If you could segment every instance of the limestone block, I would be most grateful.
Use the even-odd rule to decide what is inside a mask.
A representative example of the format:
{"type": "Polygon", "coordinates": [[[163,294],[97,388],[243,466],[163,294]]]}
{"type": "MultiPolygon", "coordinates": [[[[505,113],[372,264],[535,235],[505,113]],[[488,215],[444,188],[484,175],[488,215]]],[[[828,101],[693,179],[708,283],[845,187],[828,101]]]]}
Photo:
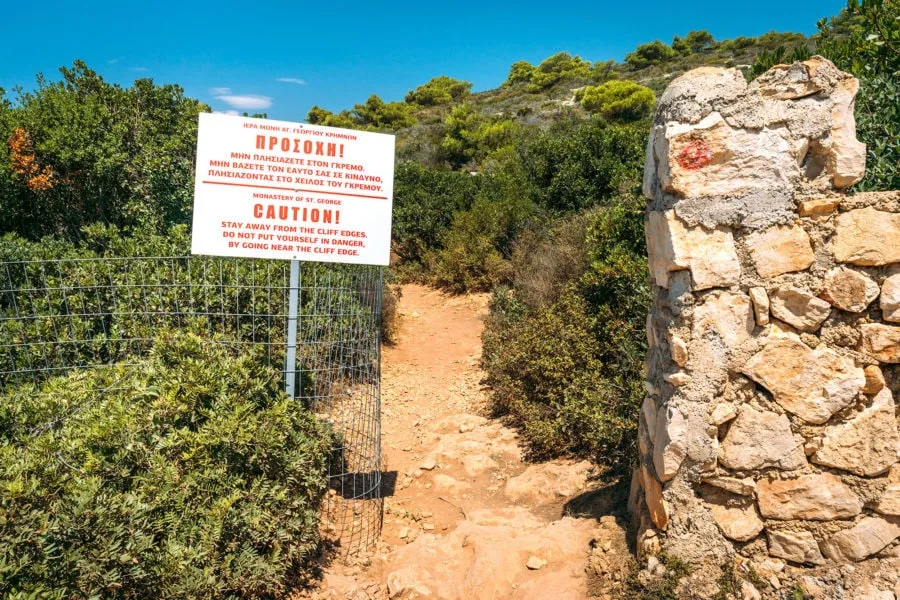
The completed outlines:
{"type": "Polygon", "coordinates": [[[881,289],[880,307],[882,311],[882,316],[885,321],[900,323],[900,273],[898,273],[886,278],[881,289]]]}
{"type": "Polygon", "coordinates": [[[883,373],[879,367],[874,365],[869,365],[864,368],[864,372],[866,381],[862,391],[866,394],[873,395],[878,393],[886,384],[883,373]]]}
{"type": "Polygon", "coordinates": [[[756,485],[753,479],[748,477],[743,479],[739,479],[734,477],[720,476],[706,476],[702,481],[706,484],[726,491],[737,495],[746,496],[751,496],[755,493],[756,485]]]}
{"type": "Polygon", "coordinates": [[[660,480],[664,482],[674,477],[681,465],[687,453],[687,422],[681,412],[669,405],[666,409],[658,411],[653,456],[654,467],[660,480]]]}
{"type": "Polygon", "coordinates": [[[866,145],[856,139],[856,126],[854,114],[855,97],[859,88],[859,81],[854,78],[847,78],[840,82],[832,95],[833,104],[832,108],[831,145],[829,149],[827,165],[833,176],[833,184],[835,188],[841,189],[849,187],[861,180],[865,174],[866,156],[866,145]]]}
{"type": "Polygon", "coordinates": [[[655,442],[655,434],[657,419],[657,411],[655,401],[649,397],[645,397],[643,401],[641,409],[643,418],[643,422],[647,425],[648,433],[652,444],[655,442]]]}
{"type": "Polygon", "coordinates": [[[861,351],[871,357],[883,363],[900,363],[900,326],[893,326],[874,323],[860,325],[861,337],[861,351]]]}
{"type": "Polygon", "coordinates": [[[862,368],[857,366],[851,358],[842,356],[822,344],[813,350],[791,333],[769,339],[769,343],[759,352],[751,357],[742,368],[743,373],[769,390],[776,402],[786,410],[811,423],[819,424],[824,423],[835,413],[851,403],[865,384],[865,376],[862,368]]]}
{"type": "Polygon", "coordinates": [[[900,463],[892,468],[888,477],[888,484],[884,491],[873,507],[874,510],[882,514],[896,516],[900,516],[900,463]]]}
{"type": "Polygon", "coordinates": [[[781,520],[791,520],[798,519],[824,521],[836,519],[852,518],[861,512],[863,505],[847,486],[837,477],[828,473],[818,473],[785,480],[762,480],[757,483],[757,494],[760,512],[764,517],[781,520]]]}
{"type": "Polygon", "coordinates": [[[785,286],[777,289],[771,294],[770,307],[773,316],[802,331],[811,332],[816,331],[830,314],[831,306],[828,302],[817,297],[805,290],[793,287],[785,286]]]}
{"type": "Polygon", "coordinates": [[[900,437],[895,416],[895,404],[890,390],[885,387],[875,397],[872,404],[850,420],[840,424],[827,426],[821,447],[811,459],[815,463],[840,469],[862,476],[872,476],[887,471],[897,460],[900,447],[900,437]]]}
{"type": "Polygon", "coordinates": [[[724,228],[708,229],[699,226],[689,227],[676,217],[673,211],[650,211],[648,217],[646,228],[650,271],[656,285],[668,289],[669,272],[690,269],[695,291],[718,287],[727,287],[738,282],[741,271],[732,233],[724,228]]]}
{"type": "Polygon", "coordinates": [[[770,305],[767,293],[764,287],[751,287],[748,292],[753,304],[755,320],[758,326],[763,327],[769,324],[769,320],[770,305]]]}
{"type": "Polygon", "coordinates": [[[812,217],[814,218],[827,216],[833,214],[836,210],[840,202],[840,198],[830,197],[832,198],[820,198],[801,202],[799,206],[799,215],[802,217],[812,217]]]}
{"type": "Polygon", "coordinates": [[[738,470],[750,470],[766,468],[776,468],[784,470],[797,469],[807,465],[801,437],[792,433],[787,417],[769,411],[758,411],[746,405],[731,426],[721,445],[719,460],[726,468],[738,470]]]}
{"type": "Polygon", "coordinates": [[[791,226],[775,226],[760,232],[751,233],[747,238],[746,244],[755,267],[760,277],[769,278],[785,273],[806,270],[815,259],[809,237],[803,228],[796,225],[791,226]]]}
{"type": "Polygon", "coordinates": [[[856,562],[878,552],[884,548],[900,535],[900,526],[895,520],[891,521],[880,517],[869,517],[863,519],[850,529],[842,530],[824,542],[821,547],[825,556],[837,562],[856,562]]]}
{"type": "Polygon", "coordinates": [[[845,212],[836,218],[836,227],[833,242],[833,250],[835,261],[867,266],[880,266],[900,262],[900,215],[868,207],[845,212]]]}
{"type": "Polygon", "coordinates": [[[737,417],[737,411],[733,403],[727,402],[716,404],[710,415],[710,422],[715,425],[721,425],[737,417]]]}
{"type": "Polygon", "coordinates": [[[864,311],[868,306],[879,294],[879,288],[876,282],[863,273],[844,267],[836,267],[827,273],[824,280],[824,289],[823,296],[833,305],[845,311],[857,313],[864,311]]]}
{"type": "Polygon", "coordinates": [[[662,495],[662,489],[660,483],[646,465],[642,465],[641,472],[641,481],[644,491],[645,501],[652,521],[659,530],[664,531],[667,527],[669,519],[668,507],[662,495]]]}
{"type": "Polygon", "coordinates": [[[690,382],[691,378],[688,374],[682,371],[667,374],[662,378],[671,385],[675,387],[680,387],[685,385],[690,382]]]}
{"type": "Polygon", "coordinates": [[[788,139],[790,132],[785,128],[776,127],[759,130],[732,128],[718,112],[711,112],[696,123],[669,121],[663,128],[652,133],[653,155],[657,164],[656,180],[661,189],[687,199],[708,196],[732,196],[767,189],[778,188],[789,189],[800,173],[788,139]]]}
{"type": "Polygon", "coordinates": [[[746,295],[724,292],[707,296],[703,303],[694,308],[694,321],[692,327],[692,340],[689,351],[688,367],[696,378],[724,379],[729,353],[749,339],[754,329],[754,321],[750,299],[746,295]]]}
{"type": "Polygon", "coordinates": [[[764,528],[763,522],[757,514],[754,504],[752,500],[739,503],[724,504],[714,503],[710,507],[712,515],[716,523],[727,538],[738,541],[745,542],[755,538],[764,528]]]}
{"type": "Polygon", "coordinates": [[[684,367],[687,362],[688,356],[688,348],[686,343],[680,337],[672,335],[669,344],[671,357],[675,363],[682,367],[684,367]]]}
{"type": "Polygon", "coordinates": [[[769,529],[767,533],[770,555],[788,560],[795,563],[820,565],[826,562],[813,535],[807,531],[782,531],[769,529]]]}

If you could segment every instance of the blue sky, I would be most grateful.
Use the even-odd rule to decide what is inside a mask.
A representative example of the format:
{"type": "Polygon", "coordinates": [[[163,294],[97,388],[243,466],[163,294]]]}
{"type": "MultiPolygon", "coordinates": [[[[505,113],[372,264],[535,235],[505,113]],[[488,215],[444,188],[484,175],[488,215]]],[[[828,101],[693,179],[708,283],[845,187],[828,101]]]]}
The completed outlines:
{"type": "Polygon", "coordinates": [[[562,49],[590,60],[621,59],[638,44],[657,39],[668,41],[693,29],[707,29],[718,39],[763,33],[771,30],[813,33],[817,19],[838,13],[846,0],[724,2],[708,0],[692,2],[635,1],[599,2],[369,2],[214,2],[48,1],[36,2],[4,0],[1,12],[5,24],[0,45],[0,87],[33,86],[35,72],[55,79],[58,68],[80,57],[108,80],[127,85],[138,77],[151,77],[158,83],[176,83],[217,110],[263,111],[278,119],[301,121],[314,103],[335,111],[349,107],[375,92],[387,100],[401,100],[407,91],[441,73],[473,82],[475,91],[495,88],[505,79],[510,65],[521,58],[535,63],[562,49]]]}

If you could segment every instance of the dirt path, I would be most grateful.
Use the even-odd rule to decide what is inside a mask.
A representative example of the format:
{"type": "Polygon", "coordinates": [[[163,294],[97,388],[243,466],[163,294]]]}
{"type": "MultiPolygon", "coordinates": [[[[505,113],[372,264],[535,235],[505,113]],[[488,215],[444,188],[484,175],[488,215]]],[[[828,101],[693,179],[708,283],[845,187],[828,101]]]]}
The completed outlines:
{"type": "Polygon", "coordinates": [[[385,475],[385,514],[382,542],[366,555],[348,563],[334,563],[327,568],[320,587],[309,598],[381,599],[385,598],[496,599],[580,599],[589,596],[589,587],[596,587],[596,554],[617,551],[626,556],[622,531],[611,515],[600,519],[563,517],[566,507],[590,507],[595,516],[625,508],[619,505],[598,507],[589,491],[592,471],[588,462],[556,461],[532,465],[524,462],[517,432],[485,417],[486,395],[480,366],[482,321],[487,312],[488,295],[448,296],[424,286],[404,286],[400,304],[401,326],[398,344],[384,349],[382,382],[382,441],[385,475]]]}

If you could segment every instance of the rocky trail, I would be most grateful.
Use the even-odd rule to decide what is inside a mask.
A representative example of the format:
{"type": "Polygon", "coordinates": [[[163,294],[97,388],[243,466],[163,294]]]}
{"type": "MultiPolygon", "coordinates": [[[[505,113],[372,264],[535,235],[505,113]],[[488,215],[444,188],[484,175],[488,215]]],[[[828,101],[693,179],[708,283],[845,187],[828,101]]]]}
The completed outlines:
{"type": "Polygon", "coordinates": [[[603,593],[604,581],[621,578],[629,555],[622,526],[626,500],[620,487],[600,489],[590,463],[560,460],[542,463],[526,463],[517,432],[486,416],[486,395],[480,363],[483,318],[487,313],[488,295],[448,296],[423,286],[405,285],[400,303],[401,330],[397,344],[383,348],[382,414],[385,505],[383,535],[377,546],[359,557],[333,560],[325,569],[319,585],[306,598],[390,599],[580,599],[603,593]]]}

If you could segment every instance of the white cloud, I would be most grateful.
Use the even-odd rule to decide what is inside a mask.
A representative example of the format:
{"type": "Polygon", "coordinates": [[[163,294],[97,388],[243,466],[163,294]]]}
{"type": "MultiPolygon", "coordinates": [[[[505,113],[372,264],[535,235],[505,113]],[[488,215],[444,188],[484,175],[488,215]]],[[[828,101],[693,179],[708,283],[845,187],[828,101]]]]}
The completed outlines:
{"type": "Polygon", "coordinates": [[[214,87],[209,90],[209,93],[214,96],[228,95],[231,94],[231,88],[225,87],[214,87]]]}
{"type": "Polygon", "coordinates": [[[117,64],[120,62],[120,58],[116,57],[118,58],[114,58],[107,61],[108,64],[113,65],[117,64]]]}
{"type": "Polygon", "coordinates": [[[277,79],[277,81],[285,83],[290,83],[300,85],[305,85],[308,83],[304,80],[299,78],[289,77],[282,77],[277,79]]]}
{"type": "Polygon", "coordinates": [[[258,110],[271,108],[272,104],[272,98],[265,96],[249,94],[247,95],[220,95],[215,97],[236,109],[258,110]]]}
{"type": "Polygon", "coordinates": [[[239,111],[232,109],[224,111],[213,111],[214,114],[223,114],[227,115],[236,116],[240,115],[239,111]]]}
{"type": "Polygon", "coordinates": [[[143,67],[131,67],[130,71],[131,70],[135,72],[147,72],[148,70],[147,68],[143,67]]]}

